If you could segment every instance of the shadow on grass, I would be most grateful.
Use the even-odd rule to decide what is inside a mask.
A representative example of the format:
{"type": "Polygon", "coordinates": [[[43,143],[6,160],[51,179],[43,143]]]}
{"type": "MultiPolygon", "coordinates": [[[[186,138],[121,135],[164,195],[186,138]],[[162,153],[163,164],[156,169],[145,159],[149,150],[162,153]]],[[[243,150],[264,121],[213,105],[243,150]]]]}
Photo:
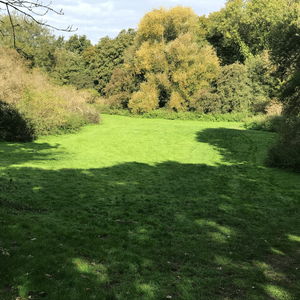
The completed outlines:
{"type": "Polygon", "coordinates": [[[170,161],[151,166],[146,164],[131,162],[107,168],[83,170],[76,169],[53,171],[37,169],[8,167],[7,171],[16,179],[13,188],[3,191],[1,197],[4,202],[11,201],[17,206],[3,205],[0,210],[0,248],[0,276],[2,283],[0,296],[6,297],[12,294],[48,299],[254,299],[299,299],[299,244],[300,240],[299,201],[299,177],[292,174],[289,188],[279,180],[286,175],[277,171],[277,176],[272,176],[274,170],[249,167],[258,146],[251,133],[242,138],[246,141],[238,150],[230,143],[241,134],[236,130],[208,129],[197,135],[198,141],[212,143],[223,154],[224,160],[232,165],[211,166],[179,163],[170,161]]]}
{"type": "Polygon", "coordinates": [[[270,146],[274,141],[275,134],[263,131],[243,130],[224,128],[208,128],[197,133],[196,140],[203,143],[207,143],[214,146],[219,151],[223,158],[222,161],[228,163],[238,164],[243,163],[247,163],[252,165],[263,166],[264,164],[263,160],[270,146]]]}
{"type": "Polygon", "coordinates": [[[4,142],[0,141],[0,167],[7,167],[11,165],[18,164],[26,163],[27,162],[36,160],[37,161],[53,159],[49,152],[43,153],[42,151],[48,150],[55,149],[59,148],[59,144],[53,146],[47,143],[36,143],[32,142],[26,143],[18,143],[4,142]]]}

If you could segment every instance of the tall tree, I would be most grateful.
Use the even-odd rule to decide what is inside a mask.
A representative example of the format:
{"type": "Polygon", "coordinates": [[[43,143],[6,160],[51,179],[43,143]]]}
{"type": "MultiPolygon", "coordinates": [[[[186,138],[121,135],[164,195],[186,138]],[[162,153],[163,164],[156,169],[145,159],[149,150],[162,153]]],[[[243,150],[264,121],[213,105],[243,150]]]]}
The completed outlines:
{"type": "Polygon", "coordinates": [[[141,113],[150,111],[158,107],[162,107],[166,106],[176,111],[183,111],[191,108],[193,95],[200,89],[207,88],[216,77],[218,73],[219,63],[217,56],[211,46],[205,45],[196,33],[201,25],[200,18],[188,7],[179,6],[167,10],[162,7],[146,14],[140,22],[135,43],[135,48],[132,54],[132,59],[126,60],[126,68],[142,79],[141,87],[139,91],[134,93],[128,105],[132,112],[137,113],[141,113]]]}
{"type": "Polygon", "coordinates": [[[95,56],[93,53],[94,51],[90,47],[89,52],[85,51],[84,54],[85,58],[88,59],[89,66],[94,77],[94,81],[96,84],[96,88],[100,93],[104,95],[105,93],[104,89],[110,80],[115,67],[120,67],[123,65],[124,61],[125,50],[129,48],[133,43],[136,34],[136,30],[131,29],[126,30],[122,30],[116,38],[112,39],[108,37],[105,37],[100,40],[98,44],[95,45],[95,56]]]}
{"type": "Polygon", "coordinates": [[[12,13],[10,17],[7,15],[0,15],[1,22],[0,23],[0,31],[3,33],[0,36],[0,44],[5,45],[9,47],[14,47],[14,42],[16,43],[23,53],[26,53],[26,58],[31,60],[31,65],[45,68],[48,71],[55,65],[54,56],[55,49],[58,45],[60,39],[56,39],[55,37],[48,28],[39,24],[28,18],[15,13],[12,13]],[[10,18],[13,23],[19,25],[14,29],[15,35],[15,42],[13,39],[13,30],[10,23],[10,18]]]}
{"type": "Polygon", "coordinates": [[[289,5],[287,5],[285,13],[282,19],[277,22],[272,28],[270,35],[270,42],[271,56],[277,67],[277,75],[282,83],[282,90],[281,99],[285,105],[285,113],[292,115],[300,115],[300,56],[299,52],[300,42],[300,6],[299,1],[289,1],[289,5]]]}
{"type": "Polygon", "coordinates": [[[289,0],[278,0],[274,1],[264,0],[233,0],[227,1],[226,6],[219,11],[214,13],[209,16],[208,35],[208,40],[213,44],[217,51],[218,55],[222,60],[223,64],[230,64],[236,61],[244,62],[248,58],[253,55],[257,55],[264,50],[269,49],[269,34],[272,27],[281,19],[287,8],[289,0]]]}

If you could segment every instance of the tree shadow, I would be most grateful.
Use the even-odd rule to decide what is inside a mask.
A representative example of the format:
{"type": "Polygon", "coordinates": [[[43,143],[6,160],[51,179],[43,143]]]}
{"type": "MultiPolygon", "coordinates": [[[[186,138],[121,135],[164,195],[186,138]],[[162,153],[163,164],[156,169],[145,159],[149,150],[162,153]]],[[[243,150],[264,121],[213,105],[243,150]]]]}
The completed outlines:
{"type": "MultiPolygon", "coordinates": [[[[280,175],[270,178],[270,170],[257,167],[259,171],[252,172],[254,168],[233,171],[233,167],[246,162],[250,164],[253,146],[245,147],[245,153],[234,154],[227,137],[234,138],[239,132],[209,129],[197,135],[198,141],[211,143],[221,151],[225,161],[232,164],[214,166],[187,164],[169,161],[151,166],[147,164],[131,162],[106,168],[82,170],[76,169],[49,170],[7,167],[7,171],[15,178],[14,185],[8,190],[2,191],[2,206],[0,211],[1,243],[0,277],[3,281],[2,294],[21,294],[22,290],[31,291],[32,296],[48,299],[165,299],[169,297],[177,299],[286,299],[300,298],[298,280],[300,228],[299,215],[299,184],[294,176],[289,189],[280,180],[280,175]],[[43,253],[36,259],[32,254],[43,253]]],[[[33,150],[29,145],[28,152],[33,150]]]]}
{"type": "MultiPolygon", "coordinates": [[[[32,161],[51,160],[56,158],[48,151],[54,149],[58,149],[60,145],[58,144],[54,145],[54,146],[47,143],[37,143],[33,142],[23,143],[16,143],[4,142],[0,141],[0,167],[7,167],[11,165],[24,163],[32,161]]],[[[55,153],[58,154],[58,152],[55,153]]]]}
{"type": "Polygon", "coordinates": [[[264,162],[263,160],[269,147],[274,141],[275,134],[263,131],[243,130],[232,128],[208,128],[197,133],[196,138],[197,141],[203,143],[207,143],[215,147],[215,149],[219,151],[222,156],[222,161],[228,163],[237,164],[244,163],[253,164],[257,166],[264,166],[264,162]]]}

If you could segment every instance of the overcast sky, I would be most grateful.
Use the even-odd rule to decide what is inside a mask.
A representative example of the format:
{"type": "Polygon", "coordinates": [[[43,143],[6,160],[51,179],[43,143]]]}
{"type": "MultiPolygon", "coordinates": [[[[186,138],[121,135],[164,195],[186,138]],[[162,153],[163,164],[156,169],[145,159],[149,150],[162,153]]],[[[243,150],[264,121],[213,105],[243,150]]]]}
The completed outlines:
{"type": "MultiPolygon", "coordinates": [[[[209,13],[220,10],[225,4],[226,0],[153,0],[149,1],[145,0],[131,0],[129,1],[123,0],[52,0],[51,7],[57,10],[63,9],[64,15],[60,16],[49,13],[43,19],[45,22],[47,19],[48,24],[61,28],[65,28],[69,25],[73,25],[73,29],[78,28],[77,31],[71,34],[86,35],[89,40],[94,44],[98,43],[101,38],[107,36],[115,38],[122,29],[137,28],[137,25],[146,12],[150,11],[154,8],[159,8],[159,6],[163,6],[167,8],[179,5],[191,7],[197,15],[209,15],[209,13]]],[[[56,31],[55,30],[54,35],[64,35],[67,39],[70,34],[56,31]]],[[[51,1],[44,0],[42,4],[47,4],[51,1]]]]}

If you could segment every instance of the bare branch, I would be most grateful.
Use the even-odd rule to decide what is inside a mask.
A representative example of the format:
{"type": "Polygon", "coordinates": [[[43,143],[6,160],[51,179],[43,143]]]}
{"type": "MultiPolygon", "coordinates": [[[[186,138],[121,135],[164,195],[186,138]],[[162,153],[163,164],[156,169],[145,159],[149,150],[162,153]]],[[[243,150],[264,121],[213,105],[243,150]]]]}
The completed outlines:
{"type": "Polygon", "coordinates": [[[6,7],[9,17],[13,32],[13,38],[14,48],[17,49],[15,39],[15,25],[13,23],[9,9],[9,7],[7,4],[6,7]]]}
{"type": "MultiPolygon", "coordinates": [[[[78,29],[73,29],[73,25],[69,26],[68,27],[63,29],[47,24],[47,22],[37,20],[35,16],[45,16],[48,12],[52,12],[59,15],[64,15],[63,11],[62,10],[58,11],[50,7],[52,3],[46,4],[38,0],[34,2],[35,1],[17,0],[0,0],[0,4],[4,4],[6,7],[6,9],[11,8],[15,10],[21,14],[31,19],[38,24],[44,26],[54,29],[59,31],[72,32],[76,31],[78,29]],[[44,10],[43,12],[39,12],[38,9],[40,9],[44,10]]],[[[13,25],[11,21],[12,27],[13,25]]]]}
{"type": "MultiPolygon", "coordinates": [[[[5,5],[9,18],[12,30],[13,44],[15,49],[24,57],[29,58],[29,57],[22,49],[18,48],[16,44],[16,40],[15,29],[20,24],[14,24],[11,15],[10,8],[13,9],[22,15],[23,15],[38,24],[55,30],[69,32],[73,32],[77,30],[77,29],[74,30],[72,25],[64,29],[58,28],[54,26],[50,25],[45,21],[41,21],[37,20],[35,16],[45,16],[48,12],[52,12],[59,15],[64,15],[62,8],[59,12],[51,7],[52,2],[45,5],[42,1],[38,0],[34,1],[20,0],[0,0],[0,5],[3,4],[5,5]],[[43,12],[38,11],[42,10],[43,12]]],[[[1,36],[5,36],[4,32],[0,29],[1,36]]],[[[0,7],[0,11],[2,10],[0,7]]],[[[2,23],[4,22],[0,20],[2,23]]]]}

